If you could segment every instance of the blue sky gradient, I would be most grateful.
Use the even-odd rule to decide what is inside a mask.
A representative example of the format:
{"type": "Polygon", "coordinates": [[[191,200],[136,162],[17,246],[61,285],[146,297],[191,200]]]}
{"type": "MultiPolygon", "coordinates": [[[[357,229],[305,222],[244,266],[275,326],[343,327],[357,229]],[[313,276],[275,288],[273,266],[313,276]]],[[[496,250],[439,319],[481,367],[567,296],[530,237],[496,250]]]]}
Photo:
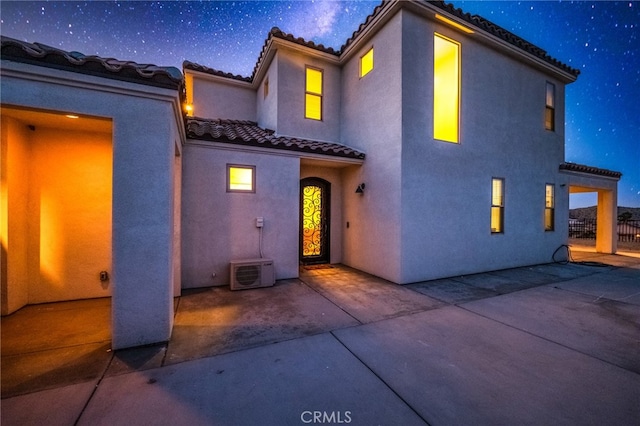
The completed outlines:
{"type": "MultiPolygon", "coordinates": [[[[2,1],[0,8],[0,31],[3,35],[31,42],[39,42],[66,50],[145,63],[181,68],[182,60],[188,60],[227,72],[247,76],[251,74],[269,31],[274,26],[299,37],[339,49],[380,1],[319,1],[259,1],[237,2],[216,1],[108,2],[66,2],[2,1]]],[[[544,49],[553,57],[581,71],[578,81],[568,86],[566,96],[566,160],[623,172],[619,187],[619,205],[640,208],[640,2],[588,1],[461,1],[452,3],[466,12],[480,15],[544,49]]],[[[571,197],[571,207],[595,205],[594,195],[576,195],[571,197]]]]}

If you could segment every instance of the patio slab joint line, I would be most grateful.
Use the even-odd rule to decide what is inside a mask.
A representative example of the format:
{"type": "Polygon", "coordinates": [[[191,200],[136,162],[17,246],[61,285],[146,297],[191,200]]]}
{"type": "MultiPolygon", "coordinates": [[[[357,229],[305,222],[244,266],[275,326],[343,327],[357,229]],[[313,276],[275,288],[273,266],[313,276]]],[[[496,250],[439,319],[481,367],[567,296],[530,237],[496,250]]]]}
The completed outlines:
{"type": "Polygon", "coordinates": [[[74,423],[74,426],[78,425],[82,416],[87,408],[90,402],[93,398],[97,390],[105,376],[115,357],[115,351],[111,350],[111,359],[110,359],[94,387],[92,391],[79,413],[74,423]]]}
{"type": "Polygon", "coordinates": [[[515,326],[495,319],[470,310],[462,306],[456,306],[470,313],[516,330],[527,334],[536,338],[541,339],[574,352],[578,353],[591,358],[605,363],[627,372],[638,374],[619,365],[615,364],[610,361],[595,356],[577,349],[536,334],[527,330],[522,329],[515,326]]]}
{"type": "Polygon", "coordinates": [[[428,426],[432,426],[423,416],[394,389],[381,377],[373,370],[357,355],[346,345],[341,341],[339,337],[335,335],[333,331],[329,333],[354,357],[369,371],[377,378],[412,411],[428,426]]]}
{"type": "Polygon", "coordinates": [[[352,315],[346,310],[342,307],[330,299],[325,295],[320,292],[311,285],[309,284],[300,277],[297,279],[307,287],[322,297],[330,303],[335,306],[346,314],[350,317],[357,321],[359,325],[363,325],[364,323],[352,315]]]}

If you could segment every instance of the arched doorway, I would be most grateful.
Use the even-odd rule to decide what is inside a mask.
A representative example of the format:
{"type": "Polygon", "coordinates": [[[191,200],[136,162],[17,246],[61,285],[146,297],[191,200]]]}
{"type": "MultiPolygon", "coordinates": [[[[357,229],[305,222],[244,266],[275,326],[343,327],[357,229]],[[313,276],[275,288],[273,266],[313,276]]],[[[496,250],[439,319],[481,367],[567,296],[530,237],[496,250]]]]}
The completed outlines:
{"type": "Polygon", "coordinates": [[[299,254],[300,262],[305,265],[312,264],[328,263],[330,258],[330,198],[331,183],[323,179],[315,177],[302,179],[300,185],[300,237],[299,254]]]}

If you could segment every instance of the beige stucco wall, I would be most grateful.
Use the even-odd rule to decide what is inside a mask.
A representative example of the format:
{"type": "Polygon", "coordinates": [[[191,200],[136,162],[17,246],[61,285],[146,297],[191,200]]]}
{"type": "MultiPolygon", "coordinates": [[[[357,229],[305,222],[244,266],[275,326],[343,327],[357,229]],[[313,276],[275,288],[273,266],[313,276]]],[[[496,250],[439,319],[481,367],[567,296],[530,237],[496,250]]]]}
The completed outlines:
{"type": "Polygon", "coordinates": [[[29,299],[28,258],[28,241],[25,237],[28,233],[28,196],[29,168],[24,166],[28,161],[28,139],[27,128],[16,120],[3,116],[1,124],[0,169],[1,188],[0,195],[0,236],[2,243],[1,269],[0,273],[1,291],[1,310],[2,316],[11,313],[27,304],[29,299]]]}
{"type": "Polygon", "coordinates": [[[276,57],[277,63],[278,96],[277,101],[277,124],[275,129],[278,134],[323,141],[338,141],[340,133],[341,107],[341,69],[336,65],[323,58],[301,54],[300,52],[287,48],[281,47],[276,57]],[[322,120],[305,119],[305,93],[306,71],[307,66],[323,70],[322,120]]]}
{"type": "Polygon", "coordinates": [[[277,129],[278,115],[279,81],[278,78],[278,62],[277,58],[278,54],[276,51],[275,59],[266,64],[267,68],[262,79],[257,87],[256,102],[257,119],[258,125],[264,128],[275,130],[277,129]],[[268,80],[269,90],[265,97],[264,88],[265,80],[268,80]]]}
{"type": "Polygon", "coordinates": [[[180,101],[177,91],[136,84],[2,60],[1,92],[3,105],[32,108],[65,114],[71,112],[83,116],[101,117],[112,120],[113,167],[112,176],[112,271],[110,284],[112,292],[112,346],[117,349],[169,340],[173,323],[174,272],[180,260],[174,247],[176,222],[174,200],[176,177],[176,144],[180,146],[183,136],[180,101]]]}
{"type": "Polygon", "coordinates": [[[29,303],[38,303],[109,296],[111,292],[109,281],[102,282],[98,279],[100,271],[111,271],[111,233],[112,153],[111,134],[90,133],[41,128],[37,128],[29,134],[29,162],[22,165],[29,169],[28,237],[29,253],[29,303]]]}
{"type": "Polygon", "coordinates": [[[401,15],[395,15],[373,38],[364,42],[358,52],[342,67],[342,109],[340,142],[366,153],[366,159],[362,167],[348,167],[343,172],[344,199],[343,210],[344,233],[343,254],[343,263],[395,282],[400,282],[402,269],[401,260],[401,183],[402,93],[401,62],[402,22],[401,15]],[[372,45],[374,49],[375,68],[363,78],[359,78],[359,59],[372,45]],[[355,195],[355,190],[360,183],[365,183],[366,187],[363,195],[355,195]],[[351,225],[346,228],[346,221],[351,225]]]}
{"type": "Polygon", "coordinates": [[[467,36],[444,25],[403,11],[403,59],[402,226],[403,283],[532,264],[549,262],[555,249],[566,241],[567,222],[557,213],[555,231],[544,232],[545,183],[555,184],[556,192],[556,213],[568,209],[565,201],[566,187],[562,187],[557,166],[564,161],[564,85],[553,77],[480,43],[472,36],[467,36]],[[461,96],[460,140],[458,144],[433,140],[433,41],[435,31],[461,43],[461,96]],[[505,185],[504,234],[490,234],[491,181],[492,177],[504,178],[505,185]],[[547,80],[556,84],[556,131],[549,131],[544,129],[545,89],[547,80]],[[419,50],[412,41],[416,39],[426,40],[419,50]]]}
{"type": "Polygon", "coordinates": [[[233,260],[254,259],[260,257],[259,246],[260,231],[255,225],[256,217],[264,217],[263,238],[263,253],[265,258],[273,259],[277,279],[298,277],[298,194],[300,170],[300,158],[265,152],[261,153],[232,149],[197,141],[189,141],[183,150],[184,159],[182,198],[182,287],[187,288],[229,285],[229,262],[233,260]],[[234,193],[226,191],[226,164],[252,165],[256,167],[256,193],[234,193]]]}
{"type": "Polygon", "coordinates": [[[227,119],[256,121],[256,91],[251,88],[249,83],[230,80],[227,84],[218,77],[212,76],[207,74],[185,70],[193,84],[187,85],[189,92],[188,99],[192,99],[193,111],[192,115],[196,117],[219,119],[227,119]]]}

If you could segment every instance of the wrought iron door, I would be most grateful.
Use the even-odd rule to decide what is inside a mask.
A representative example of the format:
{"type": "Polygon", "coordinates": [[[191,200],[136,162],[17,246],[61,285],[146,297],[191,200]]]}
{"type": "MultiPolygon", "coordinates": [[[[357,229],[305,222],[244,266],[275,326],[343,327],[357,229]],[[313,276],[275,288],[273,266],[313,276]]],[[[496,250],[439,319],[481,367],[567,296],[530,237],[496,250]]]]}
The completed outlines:
{"type": "Polygon", "coordinates": [[[306,178],[301,180],[300,191],[301,191],[300,200],[300,261],[304,264],[308,264],[329,263],[329,229],[330,222],[329,218],[330,206],[330,183],[320,178],[306,178]]]}

